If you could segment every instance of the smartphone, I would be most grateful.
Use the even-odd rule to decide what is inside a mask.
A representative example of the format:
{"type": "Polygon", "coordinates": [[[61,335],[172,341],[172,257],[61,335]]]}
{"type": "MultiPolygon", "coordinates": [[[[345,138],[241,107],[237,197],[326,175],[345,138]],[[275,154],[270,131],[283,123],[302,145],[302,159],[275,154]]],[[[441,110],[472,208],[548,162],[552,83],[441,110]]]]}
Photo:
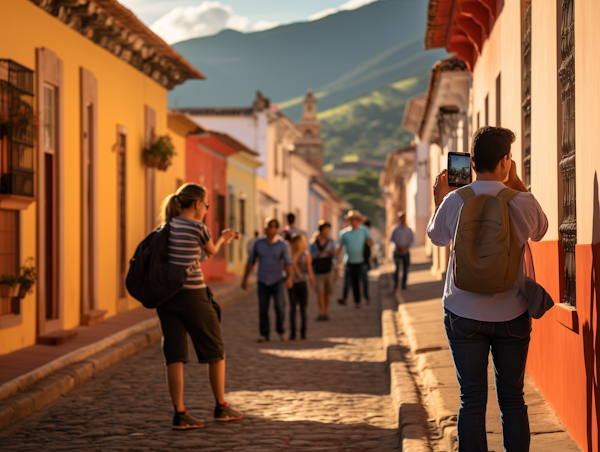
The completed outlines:
{"type": "Polygon", "coordinates": [[[448,152],[448,182],[450,187],[461,187],[471,183],[471,158],[469,153],[448,152]]]}

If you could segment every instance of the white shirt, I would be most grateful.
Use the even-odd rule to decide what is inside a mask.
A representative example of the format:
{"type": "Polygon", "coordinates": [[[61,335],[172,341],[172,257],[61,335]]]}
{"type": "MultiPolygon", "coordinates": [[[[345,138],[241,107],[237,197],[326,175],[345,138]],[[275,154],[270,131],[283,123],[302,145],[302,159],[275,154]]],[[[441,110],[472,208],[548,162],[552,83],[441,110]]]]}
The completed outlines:
{"type": "Polygon", "coordinates": [[[395,244],[397,249],[410,246],[413,242],[414,239],[412,230],[407,226],[403,226],[400,224],[395,227],[392,232],[390,236],[390,242],[395,244]]]}
{"type": "MultiPolygon", "coordinates": [[[[483,294],[459,290],[454,284],[452,254],[450,255],[443,297],[443,305],[455,315],[481,321],[494,322],[509,321],[523,314],[527,309],[527,301],[519,289],[520,278],[524,277],[521,270],[512,287],[505,292],[493,294],[483,294]]],[[[516,237],[521,247],[530,239],[534,241],[540,241],[548,229],[547,219],[539,204],[531,193],[523,192],[516,195],[508,204],[508,208],[516,237]]],[[[430,221],[427,228],[427,233],[433,244],[437,246],[446,246],[453,240],[461,207],[463,203],[461,196],[455,192],[451,192],[444,199],[435,215],[430,221]]],[[[475,181],[470,185],[476,195],[487,194],[495,196],[506,186],[498,181],[475,181]]]]}

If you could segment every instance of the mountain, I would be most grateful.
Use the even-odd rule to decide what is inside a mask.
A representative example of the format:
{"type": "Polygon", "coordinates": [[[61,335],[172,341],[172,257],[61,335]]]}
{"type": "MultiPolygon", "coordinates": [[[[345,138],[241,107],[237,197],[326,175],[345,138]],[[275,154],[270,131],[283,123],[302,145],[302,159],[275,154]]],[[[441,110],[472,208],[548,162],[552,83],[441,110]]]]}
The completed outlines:
{"type": "Polygon", "coordinates": [[[430,69],[420,69],[408,77],[379,87],[370,93],[339,105],[318,114],[321,125],[322,137],[325,141],[324,152],[324,159],[326,163],[338,162],[345,156],[355,155],[360,158],[384,159],[390,150],[410,144],[412,137],[401,125],[402,116],[407,99],[427,90],[430,69]]]}
{"type": "Polygon", "coordinates": [[[169,102],[172,107],[250,105],[255,95],[255,91],[259,89],[293,119],[298,120],[301,114],[301,103],[306,90],[311,87],[319,99],[319,110],[324,111],[369,94],[387,84],[408,78],[420,70],[430,68],[435,61],[446,56],[443,50],[423,51],[423,41],[427,4],[427,0],[380,0],[354,10],[342,11],[314,21],[289,24],[261,32],[247,33],[225,30],[213,36],[192,39],[174,44],[174,48],[207,76],[205,81],[191,80],[170,92],[169,102]]]}

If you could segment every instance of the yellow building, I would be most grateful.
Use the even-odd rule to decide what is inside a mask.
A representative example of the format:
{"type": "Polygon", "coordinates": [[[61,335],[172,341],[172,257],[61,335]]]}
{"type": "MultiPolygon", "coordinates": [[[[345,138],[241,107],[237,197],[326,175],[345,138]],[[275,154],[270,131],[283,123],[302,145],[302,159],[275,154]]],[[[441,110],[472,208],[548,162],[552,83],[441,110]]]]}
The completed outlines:
{"type": "Polygon", "coordinates": [[[258,154],[250,150],[246,149],[233,154],[227,158],[226,178],[228,186],[228,225],[233,228],[241,234],[240,240],[232,242],[229,248],[227,271],[239,275],[243,275],[248,256],[248,244],[254,237],[256,204],[255,200],[256,188],[256,181],[255,172],[262,164],[258,159],[258,154]]]}
{"type": "Polygon", "coordinates": [[[3,2],[0,7],[3,24],[0,28],[0,147],[1,178],[0,199],[0,275],[14,274],[29,256],[34,257],[38,276],[33,292],[22,298],[0,298],[0,355],[37,343],[52,343],[69,336],[69,330],[139,306],[126,292],[124,282],[129,260],[137,245],[156,223],[160,199],[184,179],[185,147],[177,149],[172,165],[164,172],[144,166],[143,152],[156,138],[167,133],[167,91],[188,78],[204,78],[201,74],[115,0],[80,0],[77,7],[55,6],[54,2],[12,0],[3,2]],[[36,116],[30,114],[26,107],[32,107],[36,116]]]}

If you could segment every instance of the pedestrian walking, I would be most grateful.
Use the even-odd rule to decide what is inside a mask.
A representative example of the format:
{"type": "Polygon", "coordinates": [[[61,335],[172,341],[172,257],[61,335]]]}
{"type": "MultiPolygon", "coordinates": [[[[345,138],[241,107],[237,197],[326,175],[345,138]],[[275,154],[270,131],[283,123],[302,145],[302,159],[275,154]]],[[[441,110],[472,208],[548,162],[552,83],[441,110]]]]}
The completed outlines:
{"type": "Polygon", "coordinates": [[[211,387],[216,403],[214,418],[218,421],[228,421],[241,419],[243,414],[228,405],[225,400],[225,352],[222,338],[220,318],[220,306],[213,300],[212,293],[204,280],[200,262],[216,254],[224,243],[228,243],[237,236],[233,229],[225,229],[217,241],[213,242],[208,228],[202,221],[209,207],[207,189],[201,185],[190,183],[181,186],[175,194],[171,194],[164,200],[162,210],[162,221],[169,224],[169,235],[168,258],[169,263],[188,267],[188,274],[183,288],[171,299],[158,307],[157,311],[163,336],[162,345],[165,360],[168,388],[175,411],[173,422],[173,429],[203,428],[204,422],[189,415],[184,406],[183,397],[184,378],[183,365],[189,361],[187,335],[190,336],[200,363],[208,363],[208,374],[211,387]]]}
{"type": "Polygon", "coordinates": [[[333,240],[329,236],[331,224],[321,219],[318,224],[318,230],[314,237],[310,246],[310,252],[313,262],[313,269],[315,276],[320,311],[316,321],[329,321],[328,315],[330,302],[334,284],[335,273],[335,267],[333,261],[338,251],[333,240]]]}
{"type": "Polygon", "coordinates": [[[290,238],[290,245],[292,265],[293,281],[293,286],[288,289],[290,304],[290,340],[296,339],[296,322],[297,312],[299,309],[301,318],[300,333],[301,339],[306,339],[306,328],[307,324],[306,320],[308,301],[308,282],[310,282],[312,290],[315,290],[315,278],[312,269],[312,261],[311,257],[307,251],[306,243],[303,237],[299,234],[293,233],[290,238]]]}
{"type": "Polygon", "coordinates": [[[406,216],[404,212],[397,213],[398,223],[391,233],[389,241],[395,245],[394,253],[393,255],[395,266],[395,270],[393,275],[395,291],[398,287],[400,264],[403,269],[402,284],[402,289],[406,289],[407,280],[410,263],[410,254],[409,249],[414,240],[413,231],[406,224],[406,216]]]}
{"type": "Polygon", "coordinates": [[[248,241],[247,246],[247,252],[248,256],[249,256],[255,243],[258,238],[259,234],[258,231],[254,231],[254,233],[253,238],[248,241]]]}
{"type": "Polygon", "coordinates": [[[288,225],[284,227],[283,236],[288,242],[293,234],[297,234],[302,235],[305,241],[307,240],[307,232],[295,226],[296,217],[293,213],[289,213],[287,216],[288,225]]]}
{"type": "Polygon", "coordinates": [[[548,228],[547,219],[539,204],[517,175],[515,163],[512,159],[511,146],[515,139],[514,133],[505,128],[486,126],[476,131],[473,137],[471,152],[471,162],[477,174],[476,180],[466,187],[451,192],[446,169],[435,178],[434,193],[436,211],[429,223],[427,233],[433,244],[444,247],[454,240],[454,250],[467,248],[471,251],[451,254],[443,297],[445,328],[459,383],[461,403],[458,414],[458,448],[460,452],[487,452],[485,417],[488,390],[487,377],[488,356],[491,350],[494,367],[496,391],[502,419],[504,451],[529,451],[530,433],[527,411],[523,395],[524,379],[531,329],[531,319],[528,313],[528,302],[519,289],[519,280],[523,276],[519,261],[519,251],[508,253],[507,246],[522,248],[528,240],[540,241],[548,228]],[[509,273],[514,279],[514,284],[490,294],[488,288],[495,284],[510,284],[509,273]],[[470,229],[464,229],[464,215],[473,215],[470,229]],[[488,271],[477,270],[473,264],[488,264],[488,271]],[[460,289],[471,284],[482,287],[476,291],[460,289]],[[497,215],[490,222],[493,209],[497,215]],[[496,282],[489,280],[501,275],[496,282]],[[480,206],[473,210],[467,206],[480,206]]]}
{"type": "MultiPolygon", "coordinates": [[[[363,295],[365,299],[366,304],[370,304],[369,291],[369,286],[368,271],[373,268],[371,260],[372,260],[372,249],[373,243],[371,240],[371,244],[365,242],[363,255],[364,257],[364,262],[361,268],[361,278],[363,291],[363,295]]],[[[370,219],[366,218],[363,223],[363,226],[368,230],[372,237],[371,229],[372,227],[372,223],[370,219]]]]}
{"type": "Polygon", "coordinates": [[[250,253],[241,285],[242,289],[247,290],[247,279],[258,259],[258,289],[259,311],[259,327],[260,335],[259,342],[267,342],[270,336],[269,311],[270,300],[272,297],[276,316],[276,330],[281,340],[286,341],[284,326],[284,308],[281,297],[283,276],[282,265],[285,266],[287,276],[285,285],[290,289],[293,285],[292,263],[288,244],[278,235],[279,223],[276,218],[268,218],[265,222],[265,235],[257,239],[250,253]]]}
{"type": "MultiPolygon", "coordinates": [[[[360,307],[361,298],[360,289],[360,283],[362,279],[362,269],[365,262],[364,255],[366,245],[370,247],[373,243],[370,233],[367,228],[362,225],[363,218],[359,211],[355,210],[350,210],[344,218],[350,221],[350,226],[341,230],[339,238],[339,245],[345,247],[344,256],[344,262],[346,265],[346,272],[347,284],[345,280],[343,297],[337,301],[341,304],[345,306],[350,286],[352,288],[356,308],[360,307]]],[[[367,292],[365,299],[369,300],[367,292]]]]}

